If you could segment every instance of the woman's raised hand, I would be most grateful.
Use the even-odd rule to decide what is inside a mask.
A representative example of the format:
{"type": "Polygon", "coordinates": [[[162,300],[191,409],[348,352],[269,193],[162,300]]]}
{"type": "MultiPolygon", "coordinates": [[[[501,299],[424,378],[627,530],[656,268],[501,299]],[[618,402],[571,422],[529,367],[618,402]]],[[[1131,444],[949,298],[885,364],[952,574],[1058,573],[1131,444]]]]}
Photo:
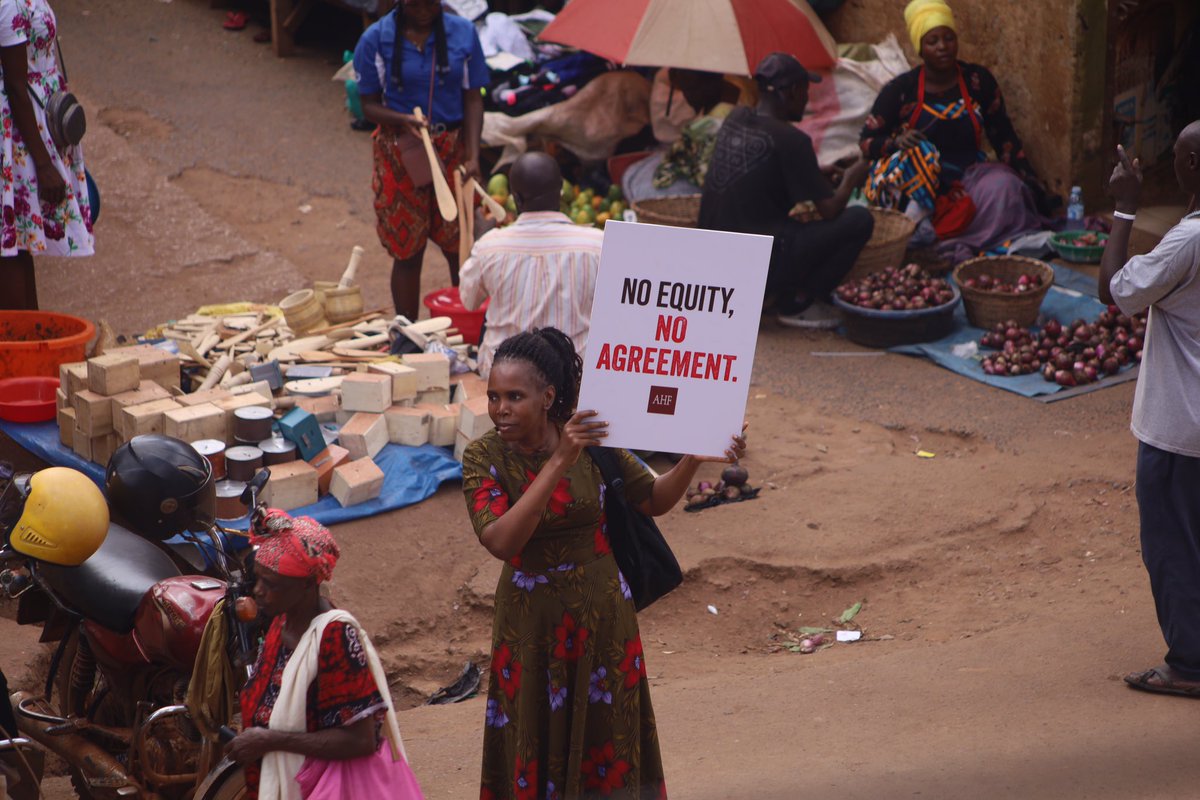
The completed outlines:
{"type": "Polygon", "coordinates": [[[607,433],[608,422],[591,419],[597,416],[598,412],[591,410],[582,410],[576,412],[564,425],[560,433],[560,438],[556,453],[569,465],[575,463],[583,449],[590,446],[602,446],[607,433]]]}
{"type": "Polygon", "coordinates": [[[730,447],[726,449],[724,457],[700,456],[691,456],[697,461],[705,462],[734,463],[738,462],[744,455],[747,447],[745,434],[748,427],[748,422],[744,422],[741,434],[732,436],[730,447]]]}

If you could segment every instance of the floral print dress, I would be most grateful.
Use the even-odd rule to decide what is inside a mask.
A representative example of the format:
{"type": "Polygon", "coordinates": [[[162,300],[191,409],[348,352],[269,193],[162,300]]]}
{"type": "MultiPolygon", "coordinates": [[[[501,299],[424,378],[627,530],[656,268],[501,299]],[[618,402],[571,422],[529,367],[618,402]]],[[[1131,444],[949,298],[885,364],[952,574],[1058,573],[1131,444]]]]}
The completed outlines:
{"type": "Polygon", "coordinates": [[[43,105],[62,83],[57,57],[55,16],[45,0],[0,0],[0,47],[25,45],[28,62],[28,81],[38,127],[54,165],[66,182],[66,198],[55,208],[39,201],[36,168],[13,118],[8,94],[0,92],[0,123],[3,129],[3,141],[0,147],[0,164],[2,221],[0,225],[0,256],[15,256],[19,251],[54,256],[84,256],[93,254],[92,222],[81,146],[71,146],[62,151],[56,150],[46,126],[43,105]]]}
{"type": "MultiPolygon", "coordinates": [[[[492,660],[485,723],[481,800],[578,800],[600,798],[619,800],[666,800],[666,791],[641,639],[630,591],[611,553],[603,510],[605,486],[599,471],[585,451],[554,489],[541,523],[522,552],[504,565],[496,592],[492,660]]],[[[505,513],[528,488],[547,459],[514,453],[493,430],[466,448],[463,487],[473,526],[477,534],[505,513]]],[[[629,500],[635,505],[649,498],[654,478],[625,451],[617,450],[629,500]]]]}

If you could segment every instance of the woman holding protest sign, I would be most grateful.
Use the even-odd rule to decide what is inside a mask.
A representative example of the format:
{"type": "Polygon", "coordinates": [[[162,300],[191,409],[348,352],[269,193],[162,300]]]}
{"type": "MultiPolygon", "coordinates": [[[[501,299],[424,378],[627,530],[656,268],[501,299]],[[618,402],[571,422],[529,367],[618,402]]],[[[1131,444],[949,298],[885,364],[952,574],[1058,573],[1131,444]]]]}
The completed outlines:
{"type": "MultiPolygon", "coordinates": [[[[526,800],[573,797],[666,798],[666,791],[637,618],[630,590],[612,555],[604,511],[605,481],[585,448],[604,445],[607,423],[596,419],[596,411],[575,411],[583,364],[568,337],[554,328],[544,328],[510,337],[496,351],[488,386],[489,415],[497,427],[467,447],[463,461],[463,488],[474,529],[488,551],[506,562],[496,591],[491,678],[487,703],[481,797],[526,800]]],[[[703,458],[686,456],[668,472],[656,478],[625,450],[617,450],[627,500],[646,515],[663,515],[680,500],[703,458]]],[[[743,436],[734,435],[726,459],[737,460],[746,450],[743,436]]]]}

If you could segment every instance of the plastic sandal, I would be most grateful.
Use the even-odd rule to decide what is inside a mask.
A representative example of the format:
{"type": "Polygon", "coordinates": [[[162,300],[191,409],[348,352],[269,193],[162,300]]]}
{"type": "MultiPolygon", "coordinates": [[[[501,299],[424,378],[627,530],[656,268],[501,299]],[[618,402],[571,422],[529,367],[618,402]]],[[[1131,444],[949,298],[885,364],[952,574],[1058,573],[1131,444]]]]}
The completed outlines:
{"type": "Polygon", "coordinates": [[[248,20],[248,16],[246,12],[236,11],[229,11],[223,24],[224,29],[230,31],[238,31],[242,30],[246,27],[248,20]]]}

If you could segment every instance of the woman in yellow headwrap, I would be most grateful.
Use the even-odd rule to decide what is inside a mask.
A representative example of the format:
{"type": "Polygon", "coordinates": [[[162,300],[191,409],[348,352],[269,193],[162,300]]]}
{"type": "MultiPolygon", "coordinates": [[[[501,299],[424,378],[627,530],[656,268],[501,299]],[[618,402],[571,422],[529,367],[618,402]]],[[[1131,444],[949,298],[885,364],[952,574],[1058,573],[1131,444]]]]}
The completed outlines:
{"type": "Polygon", "coordinates": [[[901,208],[916,218],[931,217],[939,238],[963,245],[949,255],[956,260],[1042,226],[1041,214],[1049,214],[1059,199],[1050,197],[1029,162],[1008,114],[997,81],[985,67],[958,60],[957,25],[951,7],[943,0],[912,0],[905,9],[905,20],[913,45],[923,64],[887,83],[879,94],[862,130],[860,146],[865,157],[877,162],[867,186],[868,199],[878,205],[901,208]],[[989,163],[983,150],[985,135],[1000,163],[989,163]]]}

